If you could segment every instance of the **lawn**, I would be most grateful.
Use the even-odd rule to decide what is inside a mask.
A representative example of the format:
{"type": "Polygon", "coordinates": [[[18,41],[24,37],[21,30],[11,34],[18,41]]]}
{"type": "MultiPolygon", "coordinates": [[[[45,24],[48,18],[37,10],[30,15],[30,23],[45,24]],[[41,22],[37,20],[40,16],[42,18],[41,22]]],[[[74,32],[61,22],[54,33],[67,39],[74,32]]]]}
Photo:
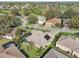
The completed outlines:
{"type": "Polygon", "coordinates": [[[43,53],[43,49],[39,49],[35,47],[30,45],[31,46],[27,46],[24,42],[22,46],[21,44],[21,48],[27,55],[28,53],[29,58],[36,58],[40,57],[43,53]]]}
{"type": "Polygon", "coordinates": [[[12,40],[6,39],[0,39],[0,45],[4,44],[12,40]]]}
{"type": "Polygon", "coordinates": [[[26,26],[32,26],[36,24],[34,24],[26,24],[26,26]]]}
{"type": "Polygon", "coordinates": [[[0,9],[0,13],[5,14],[9,14],[10,12],[11,11],[7,10],[0,9]]]}
{"type": "Polygon", "coordinates": [[[28,53],[29,57],[34,57],[32,58],[36,57],[39,57],[41,54],[42,56],[43,50],[40,50],[32,46],[29,46],[28,48],[27,55],[28,53]]]}
{"type": "Polygon", "coordinates": [[[61,32],[62,35],[67,36],[71,36],[78,37],[79,39],[79,34],[75,33],[63,32],[61,32]]]}

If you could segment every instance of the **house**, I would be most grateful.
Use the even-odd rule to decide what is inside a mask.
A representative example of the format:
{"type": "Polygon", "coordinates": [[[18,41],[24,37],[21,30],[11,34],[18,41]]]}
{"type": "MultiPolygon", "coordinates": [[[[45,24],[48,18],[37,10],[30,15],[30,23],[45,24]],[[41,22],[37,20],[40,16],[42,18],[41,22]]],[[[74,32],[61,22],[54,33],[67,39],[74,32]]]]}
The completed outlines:
{"type": "Polygon", "coordinates": [[[47,20],[45,25],[51,27],[51,26],[55,26],[57,24],[61,24],[62,20],[61,22],[61,19],[56,18],[52,18],[52,19],[47,20]]]}
{"type": "Polygon", "coordinates": [[[68,58],[68,57],[61,53],[53,49],[49,50],[48,53],[42,58],[68,58]]]}
{"type": "Polygon", "coordinates": [[[31,31],[32,35],[26,38],[28,42],[29,41],[35,42],[34,43],[37,48],[40,48],[42,46],[44,49],[45,47],[45,46],[53,40],[51,35],[47,33],[43,33],[42,31],[33,30],[31,31]]]}
{"type": "Polygon", "coordinates": [[[10,10],[19,10],[19,7],[15,5],[11,7],[10,10]]]}
{"type": "Polygon", "coordinates": [[[54,51],[52,49],[42,58],[57,58],[57,57],[54,51]]]}
{"type": "Polygon", "coordinates": [[[2,46],[0,46],[0,58],[25,58],[25,57],[14,44],[11,44],[11,46],[7,48],[5,48],[2,46]]]}
{"type": "Polygon", "coordinates": [[[56,47],[60,47],[59,48],[68,52],[72,53],[72,49],[73,50],[79,47],[79,41],[74,40],[76,39],[70,38],[68,38],[57,42],[56,45],[56,47]]]}
{"type": "Polygon", "coordinates": [[[17,58],[15,57],[10,55],[4,54],[6,53],[1,53],[0,56],[0,58],[17,58]]]}
{"type": "Polygon", "coordinates": [[[60,40],[56,43],[56,47],[57,47],[63,50],[72,54],[73,55],[77,55],[75,56],[79,57],[79,41],[77,37],[77,39],[75,38],[68,37],[66,38],[62,39],[64,40],[60,40]]]}
{"type": "Polygon", "coordinates": [[[21,8],[23,9],[29,9],[30,7],[30,5],[28,3],[21,8]]]}
{"type": "Polygon", "coordinates": [[[9,5],[4,4],[0,4],[0,9],[9,9],[9,5]]]}
{"type": "Polygon", "coordinates": [[[37,23],[41,25],[43,25],[46,21],[46,17],[42,16],[37,16],[38,20],[38,22],[37,23]]]}
{"type": "Polygon", "coordinates": [[[61,37],[57,40],[60,41],[71,38],[71,39],[75,39],[75,37],[71,36],[67,36],[61,35],[61,37]]]}

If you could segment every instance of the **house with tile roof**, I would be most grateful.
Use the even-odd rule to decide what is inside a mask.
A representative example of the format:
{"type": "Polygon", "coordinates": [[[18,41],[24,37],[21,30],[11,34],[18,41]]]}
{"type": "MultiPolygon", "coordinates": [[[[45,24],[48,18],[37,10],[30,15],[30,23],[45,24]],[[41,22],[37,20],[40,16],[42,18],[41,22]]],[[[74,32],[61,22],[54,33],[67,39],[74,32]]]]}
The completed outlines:
{"type": "Polygon", "coordinates": [[[55,26],[57,24],[61,24],[62,20],[61,22],[61,19],[56,18],[52,18],[52,19],[47,20],[45,24],[47,26],[52,27],[50,26],[55,26]]]}
{"type": "Polygon", "coordinates": [[[25,58],[25,57],[14,44],[11,44],[11,46],[5,49],[1,44],[0,48],[0,58],[25,58]]]}

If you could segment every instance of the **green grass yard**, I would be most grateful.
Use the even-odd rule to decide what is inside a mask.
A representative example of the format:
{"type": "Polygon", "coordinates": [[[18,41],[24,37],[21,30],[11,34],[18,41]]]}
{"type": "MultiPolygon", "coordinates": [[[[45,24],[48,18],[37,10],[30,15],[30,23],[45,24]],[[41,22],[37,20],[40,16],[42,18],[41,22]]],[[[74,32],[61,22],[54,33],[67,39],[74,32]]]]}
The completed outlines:
{"type": "Polygon", "coordinates": [[[28,54],[29,58],[36,58],[40,57],[43,53],[44,50],[43,49],[39,49],[35,47],[30,45],[28,46],[27,47],[26,43],[22,43],[24,44],[20,46],[23,48],[21,48],[24,52],[28,54]]]}
{"type": "Polygon", "coordinates": [[[34,58],[35,57],[39,57],[43,52],[43,50],[39,50],[39,49],[32,46],[31,45],[28,49],[27,53],[29,56],[34,58]]]}
{"type": "Polygon", "coordinates": [[[6,10],[0,9],[0,13],[5,14],[9,14],[10,12],[10,10],[6,10]]]}
{"type": "Polygon", "coordinates": [[[12,40],[6,39],[0,39],[0,45],[4,44],[12,40]]]}

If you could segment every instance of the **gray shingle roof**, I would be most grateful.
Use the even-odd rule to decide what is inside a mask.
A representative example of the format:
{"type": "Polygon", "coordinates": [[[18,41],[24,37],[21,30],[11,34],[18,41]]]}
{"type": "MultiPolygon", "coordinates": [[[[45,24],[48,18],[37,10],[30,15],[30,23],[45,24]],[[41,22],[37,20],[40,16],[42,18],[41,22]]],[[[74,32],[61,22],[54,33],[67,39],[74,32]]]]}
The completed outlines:
{"type": "Polygon", "coordinates": [[[41,45],[39,46],[44,46],[47,42],[47,41],[44,37],[45,34],[43,32],[34,30],[32,31],[32,35],[27,38],[28,41],[32,41],[36,44],[41,45]]]}
{"type": "Polygon", "coordinates": [[[61,53],[53,49],[52,49],[43,57],[46,58],[68,58],[68,57],[61,53]]]}
{"type": "Polygon", "coordinates": [[[41,45],[39,46],[46,47],[44,46],[48,44],[46,43],[50,43],[48,42],[52,41],[52,38],[51,38],[48,40],[47,40],[43,37],[48,34],[50,37],[51,37],[51,34],[49,33],[44,33],[41,31],[33,30],[31,33],[33,34],[25,39],[29,40],[27,41],[32,41],[36,44],[41,45]]]}
{"type": "Polygon", "coordinates": [[[65,47],[70,49],[73,50],[77,48],[79,48],[79,41],[75,39],[71,38],[67,38],[65,39],[57,42],[57,44],[58,44],[65,47]]]}
{"type": "Polygon", "coordinates": [[[57,57],[54,51],[52,49],[43,57],[46,58],[57,58],[57,57]]]}
{"type": "Polygon", "coordinates": [[[19,51],[17,47],[14,47],[16,46],[12,44],[12,46],[6,49],[4,49],[1,45],[0,48],[0,58],[25,58],[25,56],[19,51]]]}

